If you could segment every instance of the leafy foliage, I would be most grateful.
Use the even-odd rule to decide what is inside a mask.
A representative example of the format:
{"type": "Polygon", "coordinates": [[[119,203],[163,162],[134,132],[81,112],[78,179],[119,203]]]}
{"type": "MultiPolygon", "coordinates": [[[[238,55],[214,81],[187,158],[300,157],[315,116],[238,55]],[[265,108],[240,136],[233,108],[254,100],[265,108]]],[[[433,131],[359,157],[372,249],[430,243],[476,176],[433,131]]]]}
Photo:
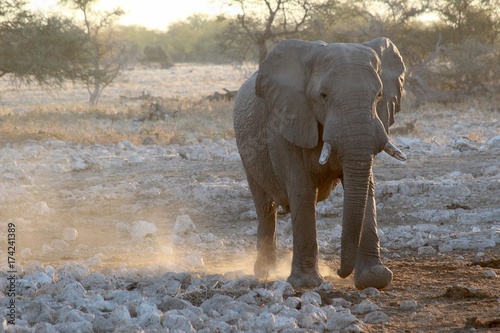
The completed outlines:
{"type": "Polygon", "coordinates": [[[13,74],[15,78],[24,83],[36,82],[48,86],[61,83],[67,79],[76,80],[89,60],[85,51],[86,41],[84,32],[68,19],[55,16],[46,17],[39,14],[32,13],[24,9],[25,2],[15,0],[0,2],[0,62],[0,77],[8,73],[13,74]]]}

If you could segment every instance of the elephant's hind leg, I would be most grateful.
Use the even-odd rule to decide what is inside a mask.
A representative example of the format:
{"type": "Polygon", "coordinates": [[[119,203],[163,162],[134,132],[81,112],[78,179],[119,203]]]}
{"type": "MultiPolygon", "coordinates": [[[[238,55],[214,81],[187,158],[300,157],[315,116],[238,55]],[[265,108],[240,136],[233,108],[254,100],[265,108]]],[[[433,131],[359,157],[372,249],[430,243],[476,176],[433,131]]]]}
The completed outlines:
{"type": "Polygon", "coordinates": [[[257,258],[254,267],[254,273],[257,277],[264,278],[268,276],[272,270],[276,267],[277,259],[276,223],[277,208],[271,196],[265,192],[265,191],[251,176],[247,176],[255,206],[258,220],[257,239],[257,258]]]}

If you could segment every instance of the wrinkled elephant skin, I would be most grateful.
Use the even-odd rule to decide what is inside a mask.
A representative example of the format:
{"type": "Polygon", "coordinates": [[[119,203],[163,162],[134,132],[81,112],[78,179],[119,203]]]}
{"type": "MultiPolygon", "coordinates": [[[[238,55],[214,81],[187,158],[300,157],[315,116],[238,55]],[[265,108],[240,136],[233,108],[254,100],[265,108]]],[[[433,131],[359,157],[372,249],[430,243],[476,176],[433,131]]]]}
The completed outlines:
{"type": "Polygon", "coordinates": [[[392,282],[392,272],[381,262],[379,238],[377,233],[376,210],[372,169],[374,156],[383,150],[398,160],[406,160],[405,155],[388,140],[388,130],[400,108],[405,66],[396,46],[387,38],[379,38],[363,44],[330,44],[297,40],[285,40],[276,45],[260,66],[258,71],[242,85],[235,99],[234,120],[236,140],[256,209],[258,219],[257,246],[258,252],[254,272],[259,277],[266,277],[277,262],[276,221],[277,207],[281,206],[291,213],[293,236],[293,253],[291,274],[287,280],[295,287],[315,287],[324,281],[318,270],[318,247],[316,231],[316,203],[326,198],[341,181],[344,191],[341,250],[339,276],[347,277],[354,271],[355,287],[360,288],[372,287],[383,288],[392,282]]]}

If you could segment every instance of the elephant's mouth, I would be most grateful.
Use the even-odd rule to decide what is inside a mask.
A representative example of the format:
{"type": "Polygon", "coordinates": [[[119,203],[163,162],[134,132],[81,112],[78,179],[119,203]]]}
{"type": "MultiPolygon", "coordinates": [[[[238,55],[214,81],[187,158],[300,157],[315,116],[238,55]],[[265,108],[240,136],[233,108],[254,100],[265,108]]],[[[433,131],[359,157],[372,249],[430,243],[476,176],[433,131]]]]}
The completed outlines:
{"type": "MultiPolygon", "coordinates": [[[[405,161],[407,160],[406,155],[393,144],[389,141],[388,140],[383,149],[385,152],[394,158],[401,161],[405,161]]],[[[322,165],[326,164],[330,156],[332,151],[332,147],[328,142],[324,141],[321,153],[319,160],[319,163],[322,165]]]]}

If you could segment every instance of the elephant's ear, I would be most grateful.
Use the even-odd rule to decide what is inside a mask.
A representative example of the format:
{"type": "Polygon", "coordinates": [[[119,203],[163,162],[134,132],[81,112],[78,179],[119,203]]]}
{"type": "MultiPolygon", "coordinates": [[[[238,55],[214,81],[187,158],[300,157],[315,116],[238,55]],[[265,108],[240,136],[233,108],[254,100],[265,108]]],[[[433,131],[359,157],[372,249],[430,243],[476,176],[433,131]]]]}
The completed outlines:
{"type": "Polygon", "coordinates": [[[402,58],[400,52],[390,39],[384,37],[380,37],[368,42],[362,43],[365,45],[373,49],[378,55],[381,61],[381,78],[383,85],[383,92],[381,100],[377,103],[377,113],[384,126],[385,130],[388,132],[389,127],[394,123],[394,115],[401,110],[401,98],[406,69],[402,58]]]}
{"type": "Polygon", "coordinates": [[[269,125],[273,126],[272,130],[278,131],[288,141],[303,148],[313,148],[317,146],[319,137],[318,130],[318,122],[307,100],[305,92],[309,75],[307,68],[307,61],[316,50],[325,46],[321,43],[296,40],[285,40],[276,45],[260,65],[256,82],[256,95],[264,99],[271,113],[269,125]]]}

